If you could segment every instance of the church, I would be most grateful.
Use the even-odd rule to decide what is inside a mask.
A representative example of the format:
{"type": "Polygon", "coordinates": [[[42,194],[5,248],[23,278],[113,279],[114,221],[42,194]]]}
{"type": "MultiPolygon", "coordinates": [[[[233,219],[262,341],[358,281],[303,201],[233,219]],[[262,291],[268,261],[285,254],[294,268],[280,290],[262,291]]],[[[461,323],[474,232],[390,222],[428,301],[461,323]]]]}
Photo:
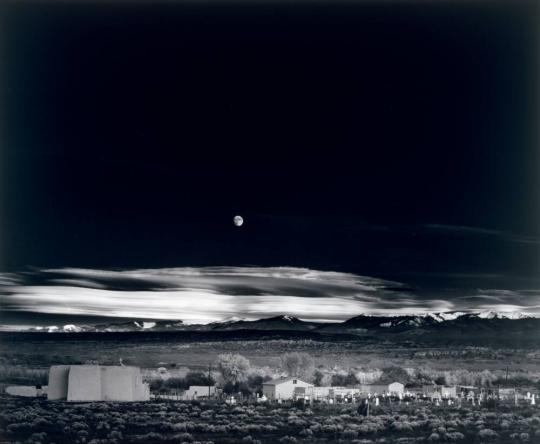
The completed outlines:
{"type": "Polygon", "coordinates": [[[107,401],[146,401],[150,399],[149,385],[143,382],[139,367],[122,366],[78,365],[57,365],[50,368],[49,376],[48,391],[47,395],[49,400],[66,400],[72,402],[107,401]]]}

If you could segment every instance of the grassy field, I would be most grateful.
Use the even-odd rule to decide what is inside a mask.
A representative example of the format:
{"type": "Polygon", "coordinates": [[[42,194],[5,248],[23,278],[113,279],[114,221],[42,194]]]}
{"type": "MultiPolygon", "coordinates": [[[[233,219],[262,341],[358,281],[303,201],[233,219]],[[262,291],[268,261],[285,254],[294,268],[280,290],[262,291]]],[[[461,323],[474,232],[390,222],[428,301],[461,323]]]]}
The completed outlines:
{"type": "Polygon", "coordinates": [[[247,357],[254,366],[276,366],[283,353],[294,351],[306,352],[313,356],[318,365],[329,367],[336,366],[344,368],[359,367],[371,367],[376,368],[389,365],[398,365],[404,367],[415,367],[428,365],[436,369],[453,369],[458,361],[460,368],[472,370],[484,369],[497,370],[508,366],[534,372],[540,372],[540,354],[538,350],[500,349],[480,347],[428,348],[411,345],[406,346],[388,343],[373,344],[360,341],[340,342],[322,342],[310,340],[266,340],[181,342],[92,341],[67,340],[59,341],[26,340],[14,342],[0,340],[0,355],[4,364],[28,366],[32,368],[46,367],[56,364],[70,364],[81,363],[91,360],[103,363],[118,363],[119,357],[123,359],[124,363],[148,368],[166,364],[171,365],[205,368],[214,362],[218,354],[227,352],[240,353],[247,357]]]}

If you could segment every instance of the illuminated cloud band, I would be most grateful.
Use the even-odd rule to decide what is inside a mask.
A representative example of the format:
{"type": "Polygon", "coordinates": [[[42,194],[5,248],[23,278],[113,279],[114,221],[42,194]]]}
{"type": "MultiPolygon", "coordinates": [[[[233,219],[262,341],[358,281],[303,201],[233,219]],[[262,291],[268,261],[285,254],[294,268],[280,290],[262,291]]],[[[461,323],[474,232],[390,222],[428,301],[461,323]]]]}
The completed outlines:
{"type": "Polygon", "coordinates": [[[256,319],[284,314],[295,316],[305,320],[340,321],[362,314],[402,314],[465,310],[521,311],[536,315],[540,310],[540,292],[533,290],[478,290],[471,294],[441,293],[435,295],[412,289],[401,283],[346,273],[287,267],[208,267],[196,268],[179,268],[118,270],[103,270],[71,268],[42,270],[16,274],[2,274],[0,279],[3,312],[17,312],[147,319],[175,319],[190,323],[209,323],[234,318],[256,319]]]}

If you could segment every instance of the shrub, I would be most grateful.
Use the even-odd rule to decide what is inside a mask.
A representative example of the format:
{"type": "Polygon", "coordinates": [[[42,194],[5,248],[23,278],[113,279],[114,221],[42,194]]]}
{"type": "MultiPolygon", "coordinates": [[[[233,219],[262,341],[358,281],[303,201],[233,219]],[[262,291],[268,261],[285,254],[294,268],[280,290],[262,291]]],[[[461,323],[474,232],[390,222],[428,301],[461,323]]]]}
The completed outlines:
{"type": "Polygon", "coordinates": [[[497,439],[498,438],[498,434],[494,431],[485,427],[478,432],[478,436],[482,439],[491,440],[497,439]]]}
{"type": "Polygon", "coordinates": [[[341,437],[344,439],[348,439],[350,440],[358,438],[358,433],[356,430],[350,429],[346,429],[341,433],[341,437]]]}
{"type": "Polygon", "coordinates": [[[445,437],[447,441],[451,441],[451,442],[463,440],[465,439],[465,437],[462,433],[458,432],[448,432],[450,433],[446,433],[445,437]]]}
{"type": "Polygon", "coordinates": [[[189,433],[183,433],[175,435],[175,439],[179,440],[181,442],[193,442],[194,440],[193,436],[189,433]]]}
{"type": "Polygon", "coordinates": [[[44,442],[46,439],[47,435],[45,432],[41,432],[39,433],[33,433],[30,438],[30,441],[33,442],[44,442]]]}
{"type": "Polygon", "coordinates": [[[115,439],[122,440],[123,438],[122,432],[114,430],[110,432],[109,437],[111,439],[115,439]]]}

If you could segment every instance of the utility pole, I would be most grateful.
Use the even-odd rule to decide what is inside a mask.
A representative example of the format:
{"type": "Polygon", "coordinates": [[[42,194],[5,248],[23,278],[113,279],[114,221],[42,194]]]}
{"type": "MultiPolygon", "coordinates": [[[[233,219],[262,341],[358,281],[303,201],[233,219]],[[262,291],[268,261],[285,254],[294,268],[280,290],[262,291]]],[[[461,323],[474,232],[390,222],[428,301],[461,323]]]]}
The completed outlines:
{"type": "Polygon", "coordinates": [[[208,386],[208,397],[210,400],[211,392],[210,382],[211,374],[211,364],[209,364],[208,367],[208,382],[207,380],[208,386]]]}
{"type": "Polygon", "coordinates": [[[508,374],[509,368],[507,364],[506,371],[505,383],[507,383],[508,379],[508,374]]]}

